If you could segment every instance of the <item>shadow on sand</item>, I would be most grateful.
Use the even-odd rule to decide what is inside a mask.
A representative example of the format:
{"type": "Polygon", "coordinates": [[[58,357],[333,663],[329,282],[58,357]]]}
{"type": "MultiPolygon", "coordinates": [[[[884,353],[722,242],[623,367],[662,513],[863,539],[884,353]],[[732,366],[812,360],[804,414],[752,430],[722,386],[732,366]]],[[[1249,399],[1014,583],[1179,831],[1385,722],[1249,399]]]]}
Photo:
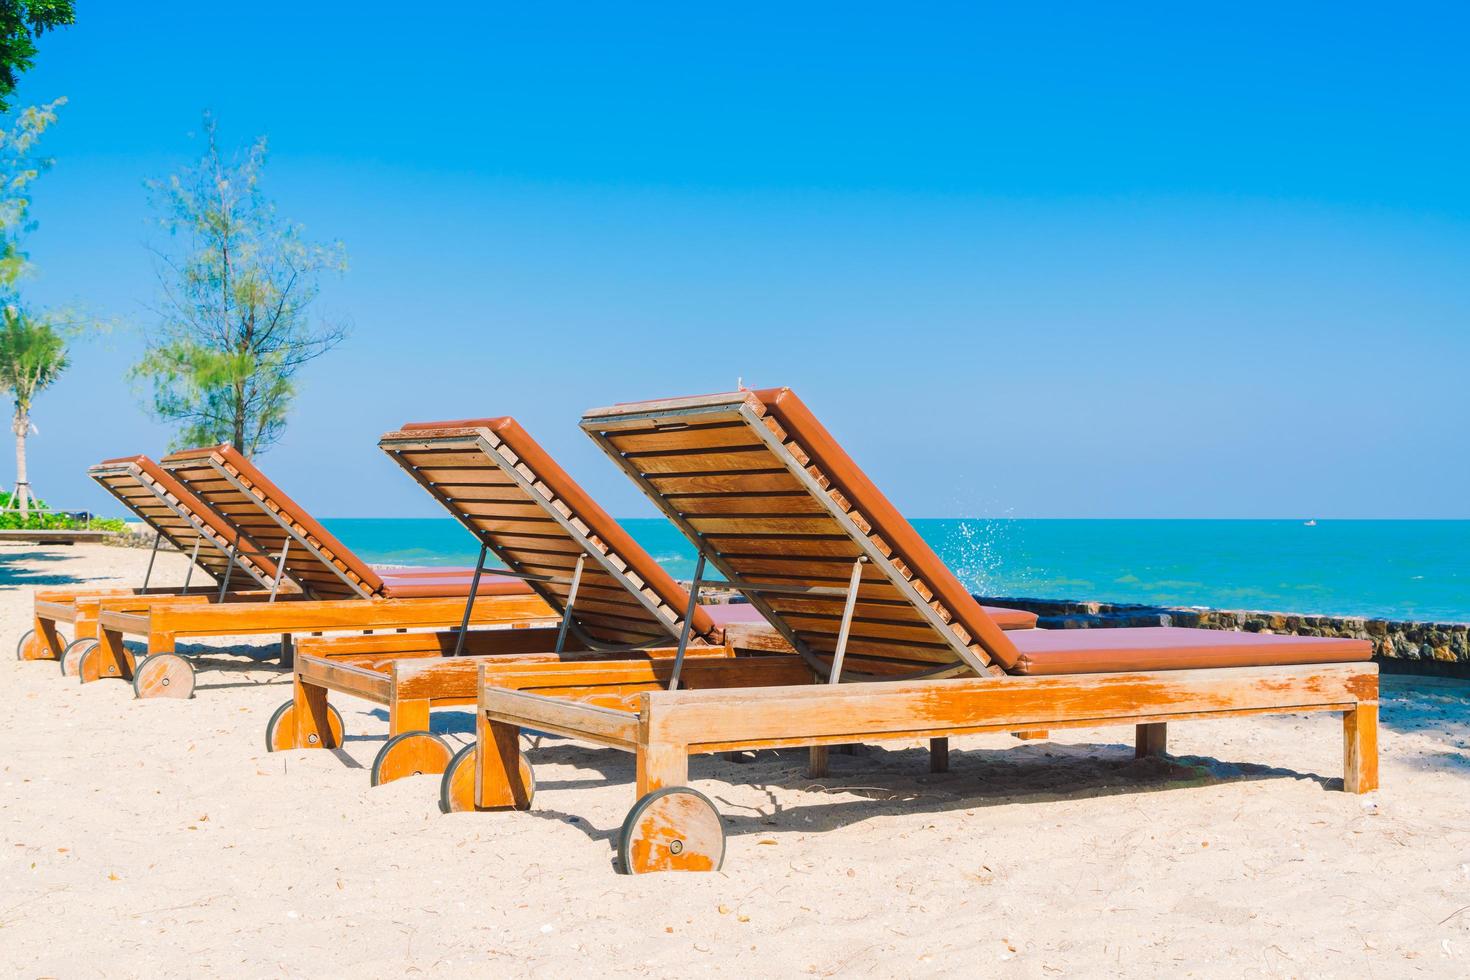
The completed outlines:
{"type": "Polygon", "coordinates": [[[69,556],[53,551],[27,550],[0,550],[0,588],[38,587],[74,585],[89,581],[71,574],[49,574],[31,567],[38,563],[53,563],[67,561],[69,556]]]}

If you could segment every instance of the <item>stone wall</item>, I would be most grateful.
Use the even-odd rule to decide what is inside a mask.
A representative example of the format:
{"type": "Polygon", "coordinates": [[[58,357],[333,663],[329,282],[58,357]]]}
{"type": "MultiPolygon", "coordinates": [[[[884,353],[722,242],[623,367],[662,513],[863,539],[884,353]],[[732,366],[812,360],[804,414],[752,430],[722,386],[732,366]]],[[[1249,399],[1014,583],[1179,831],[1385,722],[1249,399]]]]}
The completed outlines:
{"type": "Polygon", "coordinates": [[[1428,668],[1427,672],[1470,677],[1470,623],[1430,623],[1369,618],[1304,615],[1256,611],[1225,610],[1052,600],[1018,597],[982,597],[985,604],[1031,611],[1039,616],[1038,626],[1050,629],[1155,626],[1172,626],[1366,639],[1373,643],[1375,656],[1388,668],[1399,667],[1408,670],[1428,668]]]}

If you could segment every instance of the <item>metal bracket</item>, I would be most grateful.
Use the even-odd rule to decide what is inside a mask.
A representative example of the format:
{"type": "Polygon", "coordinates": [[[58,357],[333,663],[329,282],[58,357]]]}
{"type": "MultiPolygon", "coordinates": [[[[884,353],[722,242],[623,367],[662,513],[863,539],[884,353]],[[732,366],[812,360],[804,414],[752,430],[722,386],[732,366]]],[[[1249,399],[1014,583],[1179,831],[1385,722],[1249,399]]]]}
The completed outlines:
{"type": "Polygon", "coordinates": [[[277,573],[273,580],[268,601],[273,603],[277,595],[280,584],[285,574],[286,560],[291,544],[291,538],[287,536],[277,561],[277,573]]]}
{"type": "Polygon", "coordinates": [[[843,663],[849,638],[851,625],[859,590],[863,565],[867,563],[867,556],[860,556],[854,563],[837,641],[828,680],[830,684],[840,683],[843,663]]]}
{"type": "Polygon", "coordinates": [[[686,607],[682,624],[672,673],[668,688],[669,691],[677,691],[689,638],[692,628],[692,618],[697,607],[700,590],[703,584],[703,577],[706,561],[706,555],[701,547],[699,553],[694,575],[689,592],[689,600],[686,607]]]}
{"type": "Polygon", "coordinates": [[[585,553],[578,557],[571,579],[568,596],[565,604],[554,652],[558,655],[562,653],[567,632],[572,620],[573,608],[578,592],[586,558],[585,553]]]}
{"type": "Polygon", "coordinates": [[[233,543],[229,548],[228,555],[229,560],[226,566],[225,573],[221,582],[218,601],[223,602],[224,598],[227,593],[230,579],[235,565],[236,557],[236,547],[233,543]]]}
{"type": "Polygon", "coordinates": [[[157,553],[159,549],[162,537],[162,531],[155,531],[155,538],[142,587],[142,590],[146,592],[148,588],[157,553]]]}
{"type": "Polygon", "coordinates": [[[453,656],[457,657],[462,654],[466,634],[478,591],[478,587],[489,549],[487,544],[482,543],[477,562],[472,578],[469,591],[455,645],[453,656]]]}
{"type": "Polygon", "coordinates": [[[191,583],[193,572],[197,564],[199,551],[203,540],[203,535],[196,531],[196,537],[191,556],[191,560],[182,589],[181,594],[187,594],[191,583]]]}

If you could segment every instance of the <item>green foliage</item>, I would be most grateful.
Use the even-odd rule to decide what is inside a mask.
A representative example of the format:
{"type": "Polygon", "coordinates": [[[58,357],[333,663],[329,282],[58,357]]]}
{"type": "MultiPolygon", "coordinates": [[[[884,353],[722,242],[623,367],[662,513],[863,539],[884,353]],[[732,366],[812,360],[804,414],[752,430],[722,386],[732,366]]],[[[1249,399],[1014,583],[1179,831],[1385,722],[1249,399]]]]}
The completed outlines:
{"type": "Polygon", "coordinates": [[[36,51],[34,39],[47,30],[75,23],[73,0],[0,0],[0,112],[10,111],[9,101],[18,82],[18,73],[31,69],[36,51]]]}
{"type": "Polygon", "coordinates": [[[126,523],[123,519],[94,517],[89,524],[67,513],[44,513],[45,503],[37,500],[33,505],[39,509],[32,511],[27,519],[23,519],[19,512],[7,509],[12,495],[0,489],[0,529],[9,530],[19,529],[32,530],[71,530],[88,529],[118,532],[125,530],[126,523]]]}
{"type": "Polygon", "coordinates": [[[20,248],[20,238],[35,227],[30,217],[30,184],[51,166],[52,160],[35,155],[35,147],[42,134],[56,120],[58,108],[67,102],[63,97],[47,104],[23,109],[8,130],[0,130],[0,295],[10,302],[18,282],[28,268],[27,256],[20,248]]]}
{"type": "Polygon", "coordinates": [[[70,364],[64,338],[51,322],[43,318],[34,318],[15,306],[7,306],[0,313],[0,387],[9,392],[14,401],[16,434],[23,435],[28,431],[31,407],[35,396],[56,381],[70,364]]]}
{"type": "Polygon", "coordinates": [[[309,316],[323,273],[345,269],[345,251],[340,243],[323,246],[304,242],[300,227],[280,219],[259,188],[267,153],[264,139],[257,140],[244,154],[228,160],[220,149],[213,119],[205,116],[206,153],[196,165],[150,186],[164,226],[180,246],[160,255],[164,296],[158,326],[149,333],[146,352],[130,373],[146,389],[154,416],[176,423],[175,447],[226,441],[251,456],[275,443],[285,427],[299,369],[343,340],[346,328],[309,316]]]}

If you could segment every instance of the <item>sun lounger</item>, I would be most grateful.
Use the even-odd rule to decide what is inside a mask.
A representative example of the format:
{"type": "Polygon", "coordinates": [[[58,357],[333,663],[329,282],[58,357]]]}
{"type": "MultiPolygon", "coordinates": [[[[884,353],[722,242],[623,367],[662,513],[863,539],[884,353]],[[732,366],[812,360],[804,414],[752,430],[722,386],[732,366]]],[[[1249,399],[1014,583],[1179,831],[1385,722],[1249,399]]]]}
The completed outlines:
{"type": "Polygon", "coordinates": [[[635,753],[637,799],[618,836],[618,863],[627,872],[718,869],[725,849],[721,820],[711,801],[687,785],[690,754],[810,746],[818,772],[831,745],[867,741],[930,739],[932,768],[943,769],[953,734],[1134,724],[1139,754],[1163,753],[1168,722],[1268,713],[1335,712],[1344,719],[1344,789],[1358,794],[1377,788],[1377,672],[1367,642],[1173,629],[1002,632],[789,389],[622,405],[587,413],[582,425],[731,583],[779,629],[797,653],[766,658],[584,664],[480,662],[476,804],[483,809],[528,807],[532,782],[520,753],[520,729],[555,733],[635,753]]]}
{"type": "Polygon", "coordinates": [[[180,638],[282,635],[284,660],[289,658],[294,634],[339,631],[430,629],[452,625],[529,624],[547,619],[552,612],[520,579],[503,574],[431,569],[380,571],[362,561],[232,447],[218,446],[174,453],[161,460],[163,468],[256,547],[293,586],[259,600],[218,602],[156,602],[141,608],[124,599],[104,599],[98,614],[99,643],[78,666],[83,681],[106,677],[131,678],[137,697],[192,697],[194,668],[175,649],[180,638]],[[124,638],[137,638],[146,643],[147,657],[137,663],[124,638]]]}
{"type": "Polygon", "coordinates": [[[60,660],[63,675],[74,674],[79,656],[96,643],[97,614],[104,599],[126,598],[140,608],[152,602],[193,595],[197,601],[222,600],[232,587],[240,595],[252,594],[263,597],[280,584],[274,563],[154,461],[142,455],[107,460],[90,468],[87,474],[154,532],[153,550],[140,588],[48,589],[37,591],[34,600],[34,628],[20,639],[18,655],[21,660],[60,660]],[[172,587],[154,585],[153,574],[158,550],[164,541],[191,559],[183,584],[172,587]],[[67,643],[58,631],[58,623],[72,626],[72,639],[67,643]],[[210,578],[196,577],[196,572],[206,573],[210,578]]]}
{"type": "MultiPolygon", "coordinates": [[[[600,507],[513,418],[503,418],[415,424],[384,436],[379,445],[479,540],[485,553],[492,553],[542,597],[561,620],[554,630],[505,630],[302,640],[296,660],[293,700],[281,706],[266,729],[268,749],[332,747],[341,743],[342,719],[328,704],[329,690],[387,706],[390,735],[370,770],[374,786],[405,775],[442,772],[441,805],[448,811],[472,805],[473,745],[453,756],[446,742],[427,731],[432,708],[475,704],[478,657],[495,656],[518,662],[673,657],[682,638],[687,653],[713,657],[729,655],[722,643],[722,629],[731,622],[763,622],[753,606],[691,606],[689,594],[600,507]]],[[[1034,626],[1034,615],[996,610],[1016,626],[1034,626]]]]}

